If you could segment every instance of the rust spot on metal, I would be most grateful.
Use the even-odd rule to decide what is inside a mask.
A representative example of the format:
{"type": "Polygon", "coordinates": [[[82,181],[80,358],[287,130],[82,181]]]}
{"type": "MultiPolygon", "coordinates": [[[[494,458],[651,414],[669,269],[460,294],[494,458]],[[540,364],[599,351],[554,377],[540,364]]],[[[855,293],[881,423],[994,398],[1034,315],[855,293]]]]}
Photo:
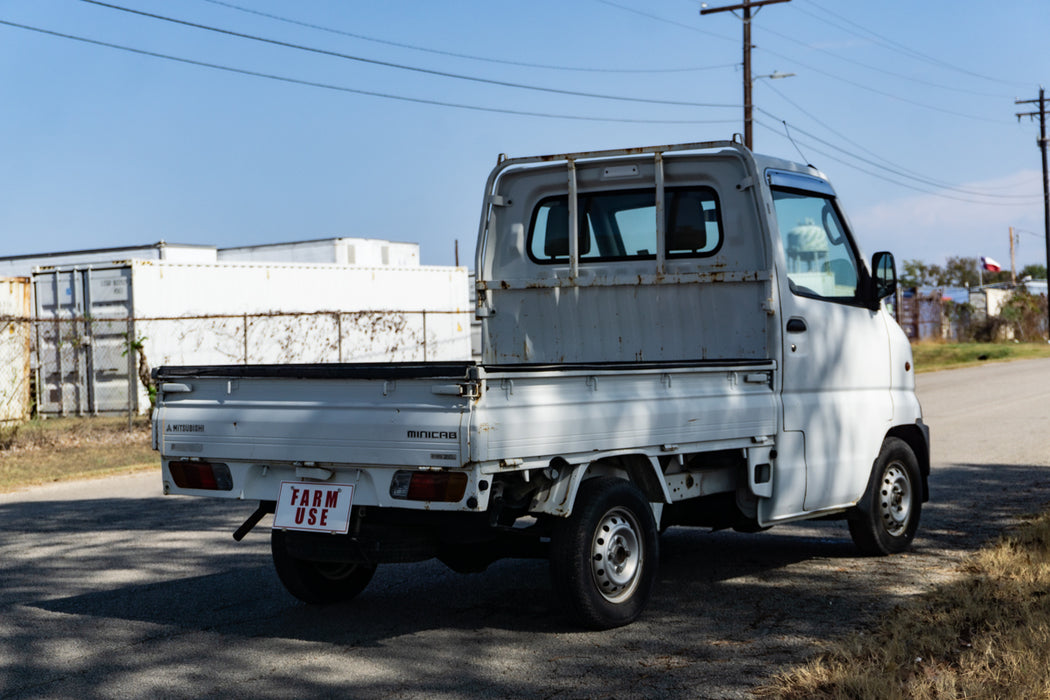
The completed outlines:
{"type": "Polygon", "coordinates": [[[501,281],[500,284],[501,288],[505,290],[509,290],[510,286],[509,282],[505,281],[501,281]]]}

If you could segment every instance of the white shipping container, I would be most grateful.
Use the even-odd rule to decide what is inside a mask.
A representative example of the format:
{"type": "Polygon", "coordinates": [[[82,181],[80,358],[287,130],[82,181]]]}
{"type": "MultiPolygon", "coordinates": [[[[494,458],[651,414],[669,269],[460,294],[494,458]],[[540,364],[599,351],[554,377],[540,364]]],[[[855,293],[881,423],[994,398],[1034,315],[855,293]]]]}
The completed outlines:
{"type": "Polygon", "coordinates": [[[30,409],[30,384],[31,380],[30,363],[31,352],[30,343],[30,279],[24,277],[0,279],[0,423],[21,421],[28,417],[30,409]]]}
{"type": "MultiPolygon", "coordinates": [[[[142,349],[150,365],[253,364],[465,360],[471,357],[470,325],[473,316],[465,267],[418,267],[408,268],[248,263],[187,264],[136,260],[108,266],[37,271],[34,276],[38,317],[56,319],[55,326],[41,326],[41,413],[89,413],[125,411],[128,404],[128,377],[137,375],[127,353],[128,341],[142,349]]],[[[150,405],[140,382],[132,382],[133,403],[143,411],[150,405]]]]}

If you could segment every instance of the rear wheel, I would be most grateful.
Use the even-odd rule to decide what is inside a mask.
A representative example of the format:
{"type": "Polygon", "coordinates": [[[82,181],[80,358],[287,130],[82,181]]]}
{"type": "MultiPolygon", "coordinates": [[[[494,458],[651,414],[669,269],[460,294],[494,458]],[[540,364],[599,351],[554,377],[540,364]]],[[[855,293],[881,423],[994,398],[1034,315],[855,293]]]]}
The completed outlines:
{"type": "Polygon", "coordinates": [[[585,481],[580,487],[572,515],[556,526],[551,542],[551,571],[554,590],[573,618],[582,625],[594,629],[607,629],[628,624],[639,616],[647,603],[655,577],[659,553],[658,532],[649,503],[636,487],[621,479],[604,477],[585,481]]]}
{"type": "Polygon", "coordinates": [[[904,551],[911,543],[918,528],[922,502],[922,482],[917,460],[910,446],[902,440],[890,437],[886,439],[874,466],[866,493],[849,516],[849,529],[854,542],[863,553],[871,555],[885,555],[904,551]]]}
{"type": "Polygon", "coordinates": [[[278,576],[283,585],[294,596],[305,603],[322,605],[350,600],[363,591],[370,581],[376,569],[374,565],[357,563],[313,561],[294,557],[288,551],[285,531],[274,529],[271,535],[271,548],[274,565],[278,576]]]}

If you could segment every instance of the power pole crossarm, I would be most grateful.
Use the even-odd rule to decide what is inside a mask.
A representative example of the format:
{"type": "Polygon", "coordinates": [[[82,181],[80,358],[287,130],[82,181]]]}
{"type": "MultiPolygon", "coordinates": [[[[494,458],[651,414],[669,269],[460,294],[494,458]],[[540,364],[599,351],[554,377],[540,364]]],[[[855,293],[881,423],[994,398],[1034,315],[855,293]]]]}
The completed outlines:
{"type": "Polygon", "coordinates": [[[752,10],[758,10],[767,5],[787,2],[791,0],[745,0],[744,2],[733,5],[711,8],[703,7],[700,11],[701,15],[730,11],[735,13],[738,9],[742,11],[743,31],[743,79],[744,101],[744,144],[749,149],[753,149],[752,85],[751,56],[751,19],[753,15],[752,10]]]}
{"type": "Polygon", "coordinates": [[[790,0],[757,0],[753,1],[746,1],[736,5],[713,8],[703,8],[700,12],[701,15],[727,11],[748,10],[771,4],[790,2],[790,0]]]}

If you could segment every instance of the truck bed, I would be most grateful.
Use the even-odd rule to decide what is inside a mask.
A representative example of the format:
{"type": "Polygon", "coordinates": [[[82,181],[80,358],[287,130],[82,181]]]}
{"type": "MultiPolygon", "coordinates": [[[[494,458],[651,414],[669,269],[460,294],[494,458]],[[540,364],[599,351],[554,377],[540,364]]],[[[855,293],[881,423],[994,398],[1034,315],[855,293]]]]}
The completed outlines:
{"type": "MultiPolygon", "coordinates": [[[[470,469],[471,489],[483,509],[487,494],[473,488],[490,474],[546,467],[554,454],[588,460],[602,453],[631,453],[655,456],[748,446],[756,438],[776,433],[776,411],[772,383],[774,361],[539,365],[482,365],[470,362],[452,363],[163,367],[154,372],[161,396],[154,426],[155,445],[165,460],[206,460],[228,464],[234,481],[231,490],[206,495],[271,500],[281,480],[316,478],[360,482],[355,503],[405,507],[405,502],[393,503],[388,495],[390,480],[397,469],[470,469]]],[[[203,494],[170,486],[168,491],[203,494]]]]}

